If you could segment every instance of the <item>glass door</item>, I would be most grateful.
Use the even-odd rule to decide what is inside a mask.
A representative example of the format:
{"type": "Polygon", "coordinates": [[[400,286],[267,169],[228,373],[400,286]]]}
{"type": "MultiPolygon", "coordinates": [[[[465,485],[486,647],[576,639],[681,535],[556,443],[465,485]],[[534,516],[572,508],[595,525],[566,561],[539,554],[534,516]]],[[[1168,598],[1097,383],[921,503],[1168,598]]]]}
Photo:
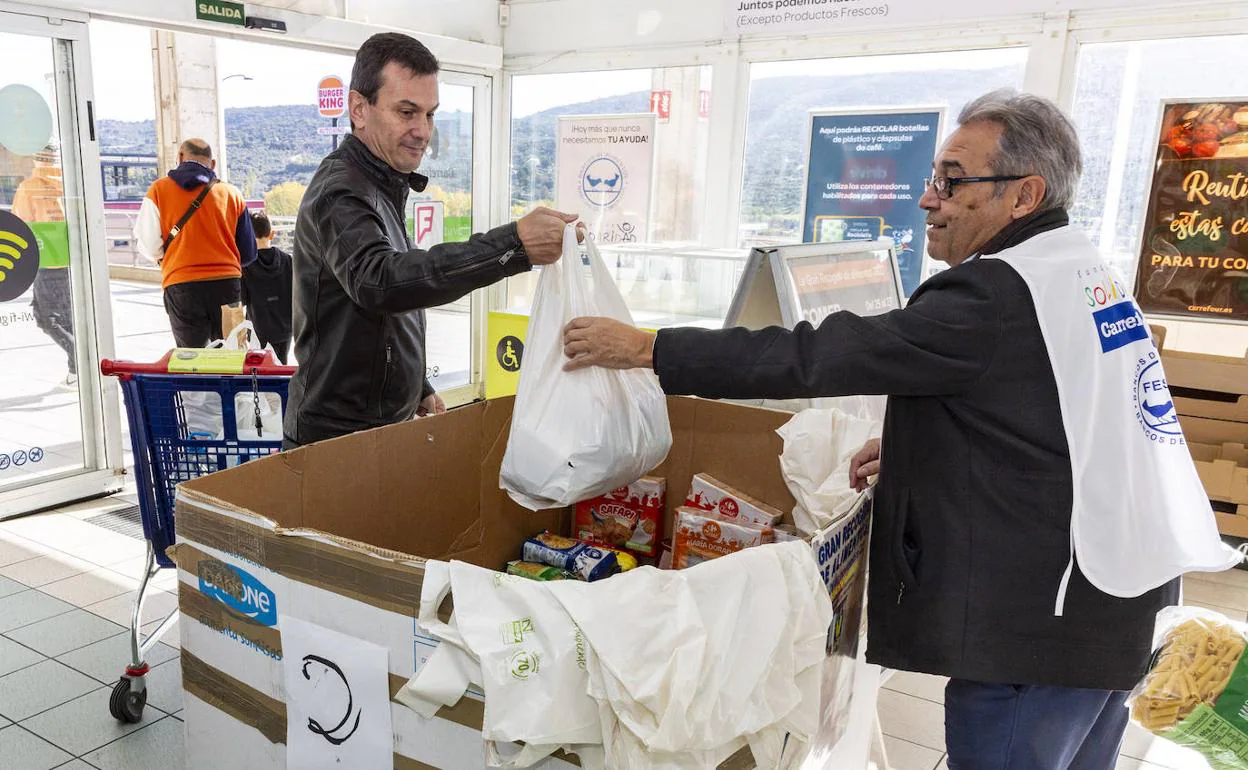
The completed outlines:
{"type": "Polygon", "coordinates": [[[121,473],[109,469],[116,459],[118,416],[115,387],[111,389],[111,409],[106,409],[97,368],[100,356],[112,354],[106,271],[101,281],[90,252],[103,221],[99,174],[85,171],[98,165],[91,110],[85,22],[62,20],[55,26],[43,17],[0,13],[0,198],[0,519],[119,488],[121,473]]]}
{"type": "MultiPolygon", "coordinates": [[[[489,78],[476,75],[443,71],[439,76],[440,107],[435,117],[435,133],[419,171],[430,179],[426,192],[409,196],[409,225],[414,243],[432,244],[440,234],[442,242],[466,241],[474,233],[489,229],[489,127],[491,96],[489,78]],[[431,229],[434,233],[432,242],[427,237],[431,229]]],[[[455,302],[427,311],[427,375],[435,389],[452,405],[469,402],[482,393],[478,355],[485,317],[485,291],[478,291],[455,302]]]]}

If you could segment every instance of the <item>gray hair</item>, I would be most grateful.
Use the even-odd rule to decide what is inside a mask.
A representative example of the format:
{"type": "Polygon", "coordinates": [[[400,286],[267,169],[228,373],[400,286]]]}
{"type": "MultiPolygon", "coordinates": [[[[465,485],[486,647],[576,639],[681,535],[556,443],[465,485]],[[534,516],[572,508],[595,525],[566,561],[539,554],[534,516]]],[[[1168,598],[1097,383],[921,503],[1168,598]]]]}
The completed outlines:
{"type": "MultiPolygon", "coordinates": [[[[1046,181],[1046,193],[1038,210],[1069,209],[1074,203],[1082,168],[1079,140],[1073,123],[1054,103],[1044,98],[1003,88],[984,95],[967,104],[958,117],[959,125],[980,122],[995,123],[1003,128],[996,155],[990,163],[995,175],[1038,175],[1046,181]]],[[[1003,194],[1005,184],[997,183],[997,195],[1003,194]]]]}

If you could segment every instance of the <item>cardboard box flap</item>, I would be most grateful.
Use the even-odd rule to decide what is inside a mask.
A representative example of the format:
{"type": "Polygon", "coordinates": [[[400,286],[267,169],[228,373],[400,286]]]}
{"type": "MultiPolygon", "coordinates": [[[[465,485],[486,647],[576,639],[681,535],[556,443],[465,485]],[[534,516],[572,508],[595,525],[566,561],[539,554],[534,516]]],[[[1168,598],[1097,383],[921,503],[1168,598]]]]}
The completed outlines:
{"type": "Polygon", "coordinates": [[[1220,445],[1228,443],[1248,443],[1248,424],[1221,420],[1197,417],[1181,417],[1180,422],[1185,439],[1191,443],[1220,445]]]}
{"type": "Polygon", "coordinates": [[[246,515],[256,520],[267,522],[268,526],[297,527],[302,525],[303,502],[302,497],[303,458],[298,451],[260,459],[245,463],[229,470],[199,477],[180,484],[177,489],[177,497],[194,501],[202,501],[246,515]]]}
{"type": "MultiPolygon", "coordinates": [[[[1203,391],[1172,386],[1171,390],[1177,413],[1182,417],[1191,416],[1230,421],[1248,424],[1248,395],[1229,394],[1213,391],[1203,391]]],[[[1246,434],[1248,436],[1248,426],[1245,426],[1246,434]]]]}
{"type": "Polygon", "coordinates": [[[1166,350],[1161,353],[1168,384],[1172,389],[1176,387],[1243,395],[1248,394],[1248,351],[1243,358],[1236,358],[1166,350]]]}

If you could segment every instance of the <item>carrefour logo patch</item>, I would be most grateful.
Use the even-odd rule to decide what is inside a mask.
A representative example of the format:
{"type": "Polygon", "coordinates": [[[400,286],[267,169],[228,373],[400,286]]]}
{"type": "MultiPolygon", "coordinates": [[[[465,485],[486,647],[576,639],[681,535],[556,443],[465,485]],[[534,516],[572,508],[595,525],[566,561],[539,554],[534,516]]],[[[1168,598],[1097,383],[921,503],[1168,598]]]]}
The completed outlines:
{"type": "Polygon", "coordinates": [[[199,588],[202,593],[220,602],[235,614],[258,624],[271,627],[277,624],[276,597],[263,583],[242,569],[220,561],[206,559],[199,562],[198,568],[199,588]]]}
{"type": "Polygon", "coordinates": [[[1107,265],[1099,264],[1079,271],[1077,276],[1082,283],[1086,306],[1092,310],[1092,315],[1103,353],[1111,352],[1134,342],[1149,339],[1147,324],[1132,299],[1107,265]]]}
{"type": "Polygon", "coordinates": [[[1103,354],[1123,347],[1133,342],[1150,339],[1146,322],[1137,309],[1133,301],[1128,300],[1093,312],[1092,316],[1097,329],[1103,354]]]}

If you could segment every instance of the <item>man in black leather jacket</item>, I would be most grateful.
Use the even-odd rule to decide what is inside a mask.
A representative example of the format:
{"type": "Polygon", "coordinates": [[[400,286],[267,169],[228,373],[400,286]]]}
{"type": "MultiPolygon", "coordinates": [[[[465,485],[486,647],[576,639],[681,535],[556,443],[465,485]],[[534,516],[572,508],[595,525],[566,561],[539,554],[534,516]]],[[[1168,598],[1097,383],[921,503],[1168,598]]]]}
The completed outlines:
{"type": "Polygon", "coordinates": [[[349,104],[352,134],[320,164],[301,203],[293,249],[293,342],[300,366],[292,381],[284,426],[286,449],[410,419],[418,414],[443,412],[446,407],[426,378],[425,308],[437,306],[537,265],[553,263],[561,256],[564,227],[577,217],[539,208],[514,223],[472,236],[468,242],[438,245],[426,251],[412,248],[406,229],[405,208],[409,190],[423,191],[428,179],[416,173],[429,143],[438,102],[437,58],[418,40],[396,33],[382,33],[369,38],[360,48],[353,67],[349,104]]]}
{"type": "Polygon", "coordinates": [[[1074,568],[1061,617],[1055,614],[1055,594],[1071,558],[1074,482],[1058,387],[1031,292],[1022,277],[1002,259],[987,258],[1069,224],[1066,208],[1072,203],[1081,163],[1074,126],[1053,104],[1034,96],[997,92],[969,104],[943,147],[919,205],[928,211],[928,252],[951,267],[919,286],[905,309],[871,317],[835,312],[818,327],[706,330],[679,327],[650,334],[604,319],[574,319],[564,335],[568,366],[653,367],[665,392],[716,398],[786,398],[888,393],[882,441],[870,442],[853,461],[852,484],[860,489],[878,472],[871,534],[867,660],[890,668],[949,676],[944,703],[949,770],[1113,770],[1128,718],[1125,698],[1149,665],[1155,613],[1178,598],[1177,580],[1130,599],[1102,593],[1074,568]]]}

